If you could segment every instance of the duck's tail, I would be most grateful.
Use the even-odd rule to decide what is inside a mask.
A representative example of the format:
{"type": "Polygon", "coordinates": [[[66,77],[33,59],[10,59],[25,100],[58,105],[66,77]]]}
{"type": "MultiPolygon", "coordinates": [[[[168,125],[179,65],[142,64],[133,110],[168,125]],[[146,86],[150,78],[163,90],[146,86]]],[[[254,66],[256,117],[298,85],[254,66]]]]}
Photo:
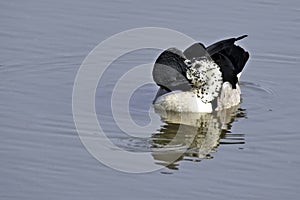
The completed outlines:
{"type": "Polygon", "coordinates": [[[213,44],[207,47],[207,50],[209,54],[215,62],[219,65],[223,75],[223,78],[224,82],[230,82],[232,85],[234,89],[238,80],[238,74],[240,75],[245,65],[249,58],[249,53],[242,48],[242,47],[235,45],[235,42],[244,38],[248,36],[247,35],[243,35],[241,36],[236,38],[232,38],[220,41],[213,44]]]}

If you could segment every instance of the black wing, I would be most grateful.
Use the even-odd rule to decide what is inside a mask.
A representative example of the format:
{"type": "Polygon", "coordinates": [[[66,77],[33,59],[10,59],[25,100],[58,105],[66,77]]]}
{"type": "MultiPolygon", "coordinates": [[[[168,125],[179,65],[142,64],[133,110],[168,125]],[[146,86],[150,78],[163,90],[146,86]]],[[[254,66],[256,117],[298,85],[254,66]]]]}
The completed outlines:
{"type": "Polygon", "coordinates": [[[202,57],[207,56],[205,57],[209,56],[208,52],[206,50],[205,46],[201,43],[195,43],[189,47],[184,51],[184,55],[185,55],[187,59],[192,60],[193,58],[202,57]]]}
{"type": "Polygon", "coordinates": [[[172,91],[179,90],[186,91],[191,89],[191,87],[188,80],[186,79],[185,75],[187,66],[184,61],[186,60],[186,59],[182,52],[179,50],[175,48],[171,48],[161,53],[157,59],[154,65],[153,72],[152,71],[153,78],[157,85],[161,87],[160,94],[156,94],[160,96],[165,93],[172,91]]]}
{"type": "Polygon", "coordinates": [[[236,84],[238,81],[237,74],[239,74],[243,69],[246,63],[249,58],[249,53],[246,51],[241,47],[234,44],[235,42],[244,38],[248,36],[247,35],[243,35],[243,36],[236,38],[232,38],[220,41],[213,44],[207,47],[207,51],[213,60],[220,66],[222,73],[223,77],[223,81],[226,82],[227,81],[231,83],[233,88],[236,88],[236,84]]]}

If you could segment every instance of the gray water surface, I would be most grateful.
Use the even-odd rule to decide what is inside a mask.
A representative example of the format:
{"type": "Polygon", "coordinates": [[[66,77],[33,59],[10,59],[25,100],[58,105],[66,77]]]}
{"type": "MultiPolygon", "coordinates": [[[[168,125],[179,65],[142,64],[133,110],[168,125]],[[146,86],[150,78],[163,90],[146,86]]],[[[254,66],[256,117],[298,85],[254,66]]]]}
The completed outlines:
{"type": "MultiPolygon", "coordinates": [[[[188,1],[112,1],[38,1],[31,0],[25,1],[11,0],[0,2],[0,144],[0,199],[154,199],[299,199],[300,175],[299,125],[300,79],[300,51],[298,42],[300,38],[300,1],[214,1],[208,2],[188,1]],[[156,165],[169,165],[157,171],[137,175],[120,172],[105,166],[90,155],[81,142],[75,128],[72,112],[72,98],[73,84],[78,70],[82,62],[91,50],[102,41],[114,34],[133,28],[146,26],[170,28],[181,32],[207,45],[220,39],[246,34],[250,36],[239,43],[250,52],[250,59],[241,78],[243,102],[227,124],[226,130],[221,130],[219,122],[210,136],[204,126],[197,130],[198,134],[190,149],[174,163],[168,163],[169,155],[152,155],[156,165]],[[204,139],[209,137],[212,145],[203,150],[204,139]]],[[[110,97],[115,78],[122,75],[118,68],[123,66],[126,70],[135,65],[154,60],[160,51],[149,50],[144,52],[136,52],[121,58],[107,72],[106,87],[98,87],[95,99],[98,119],[113,142],[126,150],[148,152],[152,148],[159,148],[171,139],[179,126],[171,120],[162,120],[157,124],[158,129],[142,140],[124,135],[113,122],[110,113],[110,97]]],[[[138,89],[132,98],[130,106],[133,120],[138,124],[145,125],[150,122],[147,113],[157,89],[155,85],[149,84],[138,89]]],[[[178,145],[184,144],[186,137],[178,141],[178,145]]]]}

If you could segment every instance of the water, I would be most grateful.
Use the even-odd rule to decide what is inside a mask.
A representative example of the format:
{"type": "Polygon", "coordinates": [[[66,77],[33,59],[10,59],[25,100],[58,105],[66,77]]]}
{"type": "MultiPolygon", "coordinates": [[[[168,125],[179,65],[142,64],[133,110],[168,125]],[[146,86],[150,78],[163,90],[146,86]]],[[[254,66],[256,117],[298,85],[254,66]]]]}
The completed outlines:
{"type": "MultiPolygon", "coordinates": [[[[299,199],[300,165],[299,146],[300,138],[298,129],[299,117],[299,61],[300,53],[298,45],[300,4],[296,1],[249,1],[245,2],[227,1],[217,1],[205,3],[177,1],[168,2],[114,1],[116,2],[82,1],[9,1],[0,3],[0,113],[1,132],[0,137],[0,199],[194,199],[206,198],[217,199],[299,199]],[[244,34],[250,35],[240,43],[252,54],[242,77],[241,87],[243,95],[241,107],[228,125],[227,130],[221,130],[218,123],[209,136],[203,125],[189,151],[172,164],[158,171],[136,175],[116,171],[105,166],[92,157],[83,146],[76,131],[72,114],[72,93],[74,80],[81,63],[90,51],[109,36],[128,29],[147,26],[155,26],[169,28],[182,32],[202,42],[207,45],[219,39],[244,34]],[[202,149],[204,139],[212,136],[210,148],[202,149]]],[[[148,50],[143,52],[137,52],[120,58],[110,69],[105,87],[97,87],[96,104],[97,117],[114,143],[127,150],[149,152],[149,148],[159,148],[173,137],[178,127],[172,120],[158,121],[157,130],[140,139],[124,135],[113,122],[108,105],[114,80],[123,74],[117,68],[123,65],[125,71],[135,65],[150,61],[157,56],[157,51],[148,50]]],[[[157,88],[150,84],[139,88],[131,99],[131,112],[136,124],[145,125],[150,122],[147,112],[157,88]]],[[[171,155],[158,155],[152,154],[154,165],[165,165],[171,155]]],[[[188,141],[183,137],[176,141],[179,146],[188,141]]]]}

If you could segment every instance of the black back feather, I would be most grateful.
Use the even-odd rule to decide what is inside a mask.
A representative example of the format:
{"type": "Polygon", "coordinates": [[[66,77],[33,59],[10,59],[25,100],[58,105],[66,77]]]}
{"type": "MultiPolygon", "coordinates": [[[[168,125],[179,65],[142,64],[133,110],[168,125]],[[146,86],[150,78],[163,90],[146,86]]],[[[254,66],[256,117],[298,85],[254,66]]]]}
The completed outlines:
{"type": "Polygon", "coordinates": [[[175,48],[170,48],[160,54],[156,61],[152,72],[154,81],[161,87],[166,91],[170,91],[179,90],[186,91],[191,89],[191,86],[185,75],[186,73],[187,66],[184,61],[186,60],[186,59],[182,52],[179,50],[175,48]]]}
{"type": "Polygon", "coordinates": [[[192,60],[194,58],[206,56],[209,56],[208,52],[206,51],[205,46],[201,43],[196,43],[192,45],[186,49],[183,53],[187,59],[192,60]]]}
{"type": "Polygon", "coordinates": [[[236,88],[236,85],[238,81],[237,75],[242,71],[246,63],[249,58],[249,53],[239,46],[238,46],[234,44],[235,42],[244,38],[248,35],[244,35],[237,38],[232,38],[220,41],[213,44],[207,47],[207,51],[211,57],[220,67],[222,74],[224,83],[225,82],[227,81],[231,83],[233,88],[236,88]]]}

